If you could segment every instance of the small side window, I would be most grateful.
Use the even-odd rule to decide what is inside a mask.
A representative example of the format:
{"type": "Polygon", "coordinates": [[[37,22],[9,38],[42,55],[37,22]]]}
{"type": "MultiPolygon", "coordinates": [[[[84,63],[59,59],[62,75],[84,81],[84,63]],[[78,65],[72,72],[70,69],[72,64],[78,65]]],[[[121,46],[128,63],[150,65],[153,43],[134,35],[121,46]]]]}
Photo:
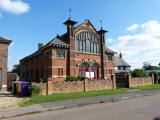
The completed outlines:
{"type": "Polygon", "coordinates": [[[108,59],[108,61],[113,61],[113,59],[112,55],[107,55],[108,59]]]}
{"type": "Polygon", "coordinates": [[[65,50],[63,49],[56,49],[56,57],[59,58],[65,58],[65,50]]]}

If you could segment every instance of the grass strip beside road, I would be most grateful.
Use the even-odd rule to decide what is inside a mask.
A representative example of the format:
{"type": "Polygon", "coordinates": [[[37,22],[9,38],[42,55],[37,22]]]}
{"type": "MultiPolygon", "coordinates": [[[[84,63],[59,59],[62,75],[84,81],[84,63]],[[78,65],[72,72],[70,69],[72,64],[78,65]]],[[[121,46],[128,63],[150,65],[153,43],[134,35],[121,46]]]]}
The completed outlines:
{"type": "Polygon", "coordinates": [[[160,84],[155,84],[153,85],[148,85],[135,87],[136,89],[145,90],[160,90],[160,84]]]}
{"type": "Polygon", "coordinates": [[[87,97],[97,96],[104,95],[122,94],[128,93],[127,90],[121,89],[118,89],[114,90],[102,90],[92,91],[80,92],[64,93],[54,93],[50,95],[43,95],[33,96],[30,98],[23,98],[19,103],[19,105],[23,107],[24,106],[26,106],[39,103],[47,102],[58,101],[62,100],[73,99],[87,97]]]}

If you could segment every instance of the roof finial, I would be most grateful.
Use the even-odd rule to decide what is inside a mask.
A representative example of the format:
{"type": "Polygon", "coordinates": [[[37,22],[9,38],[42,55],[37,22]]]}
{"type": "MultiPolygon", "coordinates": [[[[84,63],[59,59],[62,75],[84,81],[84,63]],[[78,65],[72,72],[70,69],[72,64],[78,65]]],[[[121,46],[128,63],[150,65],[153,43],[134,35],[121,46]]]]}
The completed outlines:
{"type": "Polygon", "coordinates": [[[100,20],[101,30],[102,28],[102,20],[100,20]]]}
{"type": "Polygon", "coordinates": [[[71,19],[71,15],[72,9],[69,9],[69,19],[71,19]]]}
{"type": "Polygon", "coordinates": [[[120,47],[120,51],[119,58],[122,58],[122,49],[120,47]]]}

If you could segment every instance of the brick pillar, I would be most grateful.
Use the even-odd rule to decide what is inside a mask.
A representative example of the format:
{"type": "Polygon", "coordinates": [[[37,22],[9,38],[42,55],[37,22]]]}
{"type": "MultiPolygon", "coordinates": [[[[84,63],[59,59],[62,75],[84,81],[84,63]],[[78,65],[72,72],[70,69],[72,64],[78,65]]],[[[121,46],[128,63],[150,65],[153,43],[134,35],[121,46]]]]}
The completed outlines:
{"type": "Polygon", "coordinates": [[[132,83],[131,78],[132,78],[131,74],[128,74],[128,86],[129,88],[132,87],[132,83]]]}
{"type": "Polygon", "coordinates": [[[151,76],[152,82],[153,85],[154,83],[154,76],[153,72],[151,76]]]}
{"type": "Polygon", "coordinates": [[[53,80],[49,79],[46,81],[46,95],[51,94],[52,94],[52,81],[53,80]]]}
{"type": "Polygon", "coordinates": [[[116,80],[115,75],[111,75],[112,83],[112,88],[115,89],[116,89],[116,80]]]}
{"type": "MultiPolygon", "coordinates": [[[[47,90],[48,94],[52,94],[52,81],[50,80],[48,80],[47,85],[46,89],[47,87],[47,90]]],[[[47,93],[46,92],[46,94],[47,94],[47,93]]]]}

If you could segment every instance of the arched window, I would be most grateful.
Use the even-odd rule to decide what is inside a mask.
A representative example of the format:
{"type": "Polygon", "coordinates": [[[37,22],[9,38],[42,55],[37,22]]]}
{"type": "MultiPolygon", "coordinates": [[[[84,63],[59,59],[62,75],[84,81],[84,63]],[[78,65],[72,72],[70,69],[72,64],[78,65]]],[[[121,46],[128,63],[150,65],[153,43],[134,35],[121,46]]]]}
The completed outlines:
{"type": "Polygon", "coordinates": [[[90,53],[99,54],[100,52],[100,46],[98,38],[95,34],[89,31],[83,31],[79,33],[76,35],[76,50],[80,52],[90,53]]]}

